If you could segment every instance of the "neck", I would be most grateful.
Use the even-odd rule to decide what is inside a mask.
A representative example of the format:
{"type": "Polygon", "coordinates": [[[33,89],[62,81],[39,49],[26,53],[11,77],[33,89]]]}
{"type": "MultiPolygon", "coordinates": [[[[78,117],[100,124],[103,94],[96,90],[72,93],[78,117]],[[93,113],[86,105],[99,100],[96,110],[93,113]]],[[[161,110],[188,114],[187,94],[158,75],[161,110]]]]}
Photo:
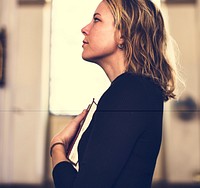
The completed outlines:
{"type": "Polygon", "coordinates": [[[127,67],[125,59],[124,54],[123,52],[119,50],[117,54],[116,52],[115,54],[108,57],[102,58],[96,61],[96,62],[104,71],[108,77],[111,82],[120,75],[126,72],[126,67],[127,67]]]}
{"type": "Polygon", "coordinates": [[[126,65],[124,61],[124,59],[120,59],[120,58],[117,60],[115,59],[107,61],[100,62],[98,63],[102,68],[108,77],[111,82],[120,75],[124,73],[125,71],[126,73],[126,65]]]}
{"type": "Polygon", "coordinates": [[[121,68],[115,69],[116,68],[109,66],[105,66],[107,67],[102,67],[108,77],[111,82],[117,78],[118,76],[122,74],[126,71],[125,68],[121,68]]]}

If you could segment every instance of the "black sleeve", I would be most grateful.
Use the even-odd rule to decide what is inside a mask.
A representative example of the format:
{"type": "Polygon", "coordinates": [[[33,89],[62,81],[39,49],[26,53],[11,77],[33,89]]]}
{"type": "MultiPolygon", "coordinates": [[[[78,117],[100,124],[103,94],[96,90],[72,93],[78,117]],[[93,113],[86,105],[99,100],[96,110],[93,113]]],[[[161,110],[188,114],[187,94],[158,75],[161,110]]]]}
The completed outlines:
{"type": "Polygon", "coordinates": [[[111,188],[114,183],[116,182],[132,151],[137,141],[144,131],[148,121],[148,115],[149,103],[145,97],[146,93],[136,89],[135,91],[126,90],[113,94],[114,93],[109,94],[100,101],[96,112],[94,116],[94,124],[82,161],[81,167],[78,173],[73,170],[73,167],[66,163],[58,164],[54,169],[54,179],[59,188],[63,187],[68,188],[111,188]]]}
{"type": "Polygon", "coordinates": [[[53,177],[54,183],[56,188],[69,188],[67,187],[72,188],[73,186],[73,184],[75,180],[77,172],[71,164],[67,162],[64,161],[59,163],[54,167],[53,172],[53,177]]]}

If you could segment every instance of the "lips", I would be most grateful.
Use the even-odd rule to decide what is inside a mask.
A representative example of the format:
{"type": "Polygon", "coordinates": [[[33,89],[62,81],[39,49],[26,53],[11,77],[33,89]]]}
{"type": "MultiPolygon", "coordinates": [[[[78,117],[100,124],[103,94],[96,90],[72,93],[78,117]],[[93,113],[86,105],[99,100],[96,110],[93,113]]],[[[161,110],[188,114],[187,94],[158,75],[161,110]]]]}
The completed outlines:
{"type": "Polygon", "coordinates": [[[83,44],[90,44],[85,40],[84,39],[83,44]]]}
{"type": "Polygon", "coordinates": [[[85,40],[83,40],[83,44],[82,47],[83,47],[88,44],[89,44],[89,42],[85,40]]]}

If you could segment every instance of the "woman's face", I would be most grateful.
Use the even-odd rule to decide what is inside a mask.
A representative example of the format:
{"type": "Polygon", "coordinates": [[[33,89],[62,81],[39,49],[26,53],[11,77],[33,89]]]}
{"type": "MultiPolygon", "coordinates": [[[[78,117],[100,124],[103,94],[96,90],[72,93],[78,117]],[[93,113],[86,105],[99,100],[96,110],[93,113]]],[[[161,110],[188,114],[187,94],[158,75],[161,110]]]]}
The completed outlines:
{"type": "Polygon", "coordinates": [[[118,48],[117,47],[117,43],[115,39],[115,34],[114,19],[112,14],[106,3],[102,1],[97,8],[94,14],[93,19],[92,21],[81,30],[85,37],[83,43],[83,47],[82,58],[85,60],[97,63],[99,63],[104,60],[113,56],[116,52],[118,48]]]}

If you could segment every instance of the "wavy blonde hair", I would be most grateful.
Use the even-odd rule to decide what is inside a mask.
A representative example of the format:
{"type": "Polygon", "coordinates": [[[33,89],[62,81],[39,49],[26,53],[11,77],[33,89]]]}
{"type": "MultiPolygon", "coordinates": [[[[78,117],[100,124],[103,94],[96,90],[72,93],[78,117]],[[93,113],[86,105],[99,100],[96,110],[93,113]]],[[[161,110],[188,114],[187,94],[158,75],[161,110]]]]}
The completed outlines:
{"type": "Polygon", "coordinates": [[[105,0],[113,15],[115,24],[115,27],[121,31],[124,40],[123,49],[124,50],[127,63],[127,71],[132,72],[136,74],[143,75],[152,78],[161,88],[163,92],[163,97],[166,102],[169,98],[175,98],[174,89],[175,91],[175,68],[173,68],[168,59],[166,54],[167,44],[167,37],[163,18],[160,10],[149,0],[105,0]]]}

